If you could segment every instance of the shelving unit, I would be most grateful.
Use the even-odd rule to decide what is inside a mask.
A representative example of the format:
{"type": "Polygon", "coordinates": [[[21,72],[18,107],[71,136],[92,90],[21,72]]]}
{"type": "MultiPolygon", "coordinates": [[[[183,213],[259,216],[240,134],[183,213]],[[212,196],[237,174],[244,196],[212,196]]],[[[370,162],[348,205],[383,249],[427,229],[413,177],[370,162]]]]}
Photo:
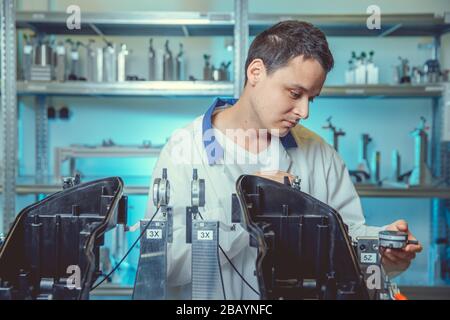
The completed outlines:
{"type": "MultiPolygon", "coordinates": [[[[147,36],[151,35],[172,36],[232,36],[235,22],[235,14],[231,12],[127,12],[126,17],[122,13],[112,12],[84,12],[80,30],[71,30],[71,34],[89,35],[102,34],[106,36],[117,35],[126,35],[147,36]]],[[[383,14],[383,21],[382,28],[378,30],[371,30],[366,27],[367,15],[317,14],[300,15],[296,14],[248,14],[249,35],[253,36],[282,20],[295,20],[308,21],[322,29],[329,36],[435,36],[450,31],[450,13],[446,13],[440,16],[433,14],[383,14]]],[[[49,34],[66,34],[68,30],[65,30],[67,14],[62,12],[18,12],[16,18],[18,28],[30,28],[38,32],[43,32],[49,34]]]]}
{"type": "MultiPolygon", "coordinates": [[[[72,96],[140,96],[144,97],[159,96],[223,96],[221,97],[233,96],[233,83],[223,82],[195,81],[143,81],[115,83],[64,82],[25,82],[19,81],[17,84],[17,94],[22,95],[72,96]]],[[[432,84],[428,85],[355,85],[333,86],[325,86],[322,90],[320,97],[342,97],[346,98],[351,97],[440,97],[444,89],[441,84],[432,84]]]]}
{"type": "MultiPolygon", "coordinates": [[[[367,15],[324,15],[256,14],[248,13],[247,0],[235,0],[234,12],[127,12],[126,14],[109,12],[84,12],[80,30],[67,30],[66,25],[67,14],[63,12],[18,12],[14,15],[13,0],[1,0],[5,4],[2,8],[2,52],[11,53],[4,56],[2,75],[2,104],[6,106],[4,110],[4,134],[4,171],[9,173],[0,180],[0,190],[7,200],[3,203],[4,226],[7,226],[15,214],[15,194],[47,194],[61,190],[59,185],[16,180],[17,146],[15,142],[17,129],[16,96],[35,96],[36,124],[36,177],[47,177],[49,172],[48,145],[48,133],[46,107],[46,97],[55,96],[87,97],[92,96],[114,97],[118,96],[151,97],[155,96],[188,97],[239,96],[243,79],[243,65],[249,38],[278,21],[292,19],[309,21],[320,28],[329,36],[393,37],[404,36],[427,36],[435,38],[435,51],[439,50],[440,37],[445,33],[450,32],[450,12],[439,16],[432,14],[383,14],[382,30],[369,30],[366,26],[367,15]],[[16,68],[15,37],[16,28],[29,28],[38,33],[56,34],[114,36],[132,35],[139,36],[234,36],[234,82],[210,82],[200,81],[164,82],[160,81],[150,82],[97,83],[77,82],[30,82],[14,81],[16,68]]],[[[323,87],[321,98],[423,98],[432,100],[434,119],[450,101],[450,86],[446,84],[418,85],[330,86],[323,87]]],[[[450,188],[384,188],[358,185],[357,190],[361,197],[378,197],[450,199],[450,188]]],[[[148,195],[148,186],[133,184],[125,186],[125,192],[137,195],[148,195]]],[[[433,146],[438,146],[442,128],[433,124],[433,146]]],[[[439,157],[434,155],[432,167],[435,169],[440,166],[439,157]]],[[[432,217],[439,216],[440,212],[434,212],[432,217]]],[[[441,206],[434,206],[435,210],[440,210],[441,206]]],[[[439,154],[435,148],[433,155],[439,154]]]]}

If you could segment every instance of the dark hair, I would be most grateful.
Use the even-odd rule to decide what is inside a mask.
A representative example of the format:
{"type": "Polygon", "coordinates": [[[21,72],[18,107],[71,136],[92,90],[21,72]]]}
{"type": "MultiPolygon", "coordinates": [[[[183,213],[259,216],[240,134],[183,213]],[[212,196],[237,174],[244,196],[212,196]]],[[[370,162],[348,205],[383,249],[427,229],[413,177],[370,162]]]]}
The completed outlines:
{"type": "Polygon", "coordinates": [[[285,66],[292,59],[298,56],[302,55],[307,59],[313,58],[318,61],[327,73],[333,68],[334,60],[332,55],[329,49],[327,40],[323,32],[311,24],[306,22],[291,20],[279,22],[256,36],[249,49],[245,65],[245,85],[247,82],[247,69],[251,62],[256,59],[262,59],[269,75],[278,69],[285,66]]]}

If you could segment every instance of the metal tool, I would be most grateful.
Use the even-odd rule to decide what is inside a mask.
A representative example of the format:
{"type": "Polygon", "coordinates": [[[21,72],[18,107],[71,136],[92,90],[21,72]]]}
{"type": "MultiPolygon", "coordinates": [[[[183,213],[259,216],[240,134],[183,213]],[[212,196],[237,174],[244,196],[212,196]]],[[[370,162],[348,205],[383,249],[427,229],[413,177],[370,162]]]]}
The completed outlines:
{"type": "Polygon", "coordinates": [[[166,40],[165,45],[165,50],[163,58],[163,80],[167,81],[171,81],[174,80],[174,67],[173,56],[171,51],[169,47],[169,40],[166,40]]]}
{"type": "Polygon", "coordinates": [[[116,82],[117,80],[117,62],[116,49],[115,44],[114,44],[110,42],[103,48],[103,80],[106,82],[116,82]]]}
{"type": "Polygon", "coordinates": [[[337,152],[338,150],[338,140],[340,136],[345,136],[346,133],[341,129],[337,130],[337,128],[333,125],[331,121],[332,117],[330,116],[327,120],[328,124],[327,125],[322,127],[324,129],[330,129],[332,134],[333,147],[334,147],[337,152]]]}
{"type": "Polygon", "coordinates": [[[81,69],[81,65],[79,48],[82,46],[84,47],[84,45],[81,41],[74,42],[70,39],[69,39],[65,41],[70,44],[71,47],[69,57],[68,67],[69,69],[68,80],[85,80],[85,79],[82,74],[81,69]]]}
{"type": "Polygon", "coordinates": [[[400,182],[401,170],[401,158],[399,153],[398,150],[393,150],[392,155],[392,181],[398,182],[399,180],[400,182]]]}
{"type": "Polygon", "coordinates": [[[380,184],[381,182],[381,155],[380,151],[376,151],[373,155],[372,163],[372,167],[371,172],[372,173],[371,178],[373,183],[380,184]]]}
{"type": "Polygon", "coordinates": [[[102,50],[98,50],[95,45],[95,40],[90,39],[86,48],[86,65],[87,73],[86,75],[87,81],[94,82],[100,82],[103,80],[102,67],[103,67],[102,50]],[[99,59],[98,54],[102,54],[99,59]],[[100,66],[98,65],[100,61],[100,66]]]}
{"type": "Polygon", "coordinates": [[[39,41],[34,53],[34,62],[31,67],[30,78],[31,81],[50,81],[52,78],[52,50],[49,44],[48,40],[41,38],[39,41]]]}
{"type": "Polygon", "coordinates": [[[219,221],[203,220],[198,209],[205,206],[205,183],[204,179],[198,179],[198,174],[197,169],[193,169],[193,179],[191,182],[191,206],[186,208],[186,243],[192,243],[192,250],[191,254],[192,264],[192,300],[202,300],[223,299],[220,283],[220,271],[218,250],[219,246],[219,221]],[[197,219],[200,214],[201,219],[197,219]]]}
{"type": "Polygon", "coordinates": [[[357,238],[356,247],[358,262],[368,290],[371,299],[378,300],[384,297],[381,290],[384,288],[385,276],[382,269],[379,250],[379,242],[377,237],[362,236],[357,238]]]}
{"type": "Polygon", "coordinates": [[[47,39],[41,39],[39,42],[36,52],[35,57],[35,64],[40,66],[44,66],[51,65],[52,50],[49,43],[47,39]]]}
{"type": "Polygon", "coordinates": [[[435,59],[430,59],[425,62],[423,69],[426,83],[436,83],[440,81],[440,78],[441,74],[439,61],[435,59]]]}
{"type": "Polygon", "coordinates": [[[140,224],[142,233],[146,227],[144,236],[140,239],[141,243],[139,263],[133,293],[133,300],[162,300],[167,298],[167,244],[172,242],[173,238],[173,226],[172,209],[169,205],[170,197],[170,184],[167,178],[167,169],[163,168],[162,178],[155,178],[153,186],[153,202],[156,208],[158,206],[163,218],[149,223],[147,219],[141,220],[140,224]]]}
{"type": "Polygon", "coordinates": [[[33,62],[34,49],[32,41],[32,38],[28,36],[26,34],[22,37],[24,38],[24,42],[22,54],[22,74],[23,80],[27,81],[31,80],[31,69],[33,62]]]}
{"type": "Polygon", "coordinates": [[[156,53],[153,47],[153,40],[152,37],[149,41],[148,61],[149,63],[149,81],[153,81],[157,80],[156,75],[156,53]]]}
{"type": "Polygon", "coordinates": [[[359,148],[359,160],[358,165],[356,170],[349,170],[350,176],[356,179],[356,183],[360,183],[370,179],[371,175],[371,169],[370,162],[368,158],[368,146],[372,139],[368,134],[362,134],[361,136],[359,148]]]}
{"type": "Polygon", "coordinates": [[[206,54],[203,55],[204,60],[203,75],[203,80],[208,81],[212,80],[212,68],[210,62],[210,60],[211,56],[206,54]]]}
{"type": "Polygon", "coordinates": [[[205,183],[204,179],[198,179],[197,169],[193,169],[193,179],[191,182],[191,206],[186,208],[186,243],[192,243],[192,225],[193,221],[198,219],[199,211],[199,207],[204,207],[205,203],[205,183]]]}
{"type": "Polygon", "coordinates": [[[390,231],[386,230],[384,231],[380,231],[379,234],[379,246],[381,247],[393,249],[401,249],[405,247],[409,244],[416,244],[420,243],[416,240],[408,240],[408,235],[406,232],[396,231],[390,231]]]}
{"type": "Polygon", "coordinates": [[[222,81],[229,81],[231,80],[230,75],[229,68],[231,64],[231,61],[230,61],[226,63],[224,62],[222,62],[219,70],[219,80],[222,81]]]}
{"type": "Polygon", "coordinates": [[[292,188],[297,189],[295,190],[301,191],[301,178],[300,180],[299,176],[295,176],[295,177],[292,183],[292,188]]]}
{"type": "Polygon", "coordinates": [[[372,140],[372,139],[369,134],[366,133],[361,135],[360,144],[359,159],[359,163],[357,169],[363,171],[367,172],[370,176],[370,163],[368,155],[368,146],[372,140]]]}
{"type": "Polygon", "coordinates": [[[76,173],[73,177],[65,177],[61,180],[63,180],[63,188],[64,190],[70,188],[71,188],[81,183],[81,181],[80,174],[76,173]]]}
{"type": "Polygon", "coordinates": [[[117,81],[119,82],[123,82],[126,80],[127,62],[127,58],[130,53],[130,52],[127,48],[126,44],[121,43],[120,50],[118,53],[117,58],[117,81]]]}
{"type": "Polygon", "coordinates": [[[401,57],[399,57],[400,63],[396,68],[398,82],[401,83],[411,83],[410,68],[409,64],[409,60],[401,57]]]}
{"type": "Polygon", "coordinates": [[[66,77],[66,49],[64,43],[65,42],[59,41],[58,42],[55,49],[54,56],[55,54],[54,62],[54,66],[55,80],[61,82],[65,81],[66,77]]]}
{"type": "Polygon", "coordinates": [[[185,61],[183,48],[183,44],[180,43],[179,48],[179,52],[176,57],[176,63],[175,76],[175,80],[180,81],[185,80],[185,61]]]}
{"type": "Polygon", "coordinates": [[[431,184],[432,178],[431,172],[429,168],[427,163],[428,145],[428,137],[427,130],[430,128],[426,126],[426,120],[422,115],[421,122],[417,128],[410,133],[414,137],[415,143],[415,148],[414,167],[412,171],[411,175],[409,179],[409,185],[414,186],[422,186],[431,184]]]}

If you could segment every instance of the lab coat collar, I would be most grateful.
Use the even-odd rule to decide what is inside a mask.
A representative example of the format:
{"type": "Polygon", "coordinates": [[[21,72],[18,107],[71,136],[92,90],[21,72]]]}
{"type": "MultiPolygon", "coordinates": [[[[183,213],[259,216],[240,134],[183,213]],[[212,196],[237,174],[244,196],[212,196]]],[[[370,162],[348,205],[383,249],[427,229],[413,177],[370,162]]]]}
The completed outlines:
{"type": "MultiPolygon", "coordinates": [[[[202,125],[202,133],[203,143],[204,147],[207,152],[208,161],[209,165],[213,165],[217,163],[224,158],[224,151],[222,147],[216,138],[213,133],[212,119],[212,115],[215,109],[227,105],[234,105],[237,101],[237,99],[232,99],[216,98],[212,104],[204,115],[202,125]],[[212,152],[208,152],[209,149],[212,152]],[[208,134],[204,133],[208,132],[208,134]]],[[[280,138],[281,143],[285,149],[293,148],[297,148],[297,143],[293,136],[290,131],[286,136],[280,138]]]]}

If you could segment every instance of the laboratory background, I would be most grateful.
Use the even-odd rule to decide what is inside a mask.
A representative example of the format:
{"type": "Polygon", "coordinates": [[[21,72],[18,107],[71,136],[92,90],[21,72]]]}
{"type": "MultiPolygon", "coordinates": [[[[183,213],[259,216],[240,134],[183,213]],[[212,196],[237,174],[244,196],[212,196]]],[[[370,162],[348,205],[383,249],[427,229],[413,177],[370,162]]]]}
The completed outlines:
{"type": "MultiPolygon", "coordinates": [[[[322,137],[338,151],[350,172],[361,201],[367,224],[382,226],[399,219],[406,219],[411,230],[424,247],[408,269],[394,280],[411,299],[450,299],[450,2],[446,0],[375,1],[277,0],[215,0],[117,1],[95,0],[2,0],[1,21],[0,231],[4,240],[17,214],[23,209],[62,189],[77,173],[82,183],[106,177],[121,176],[127,198],[127,226],[135,226],[146,215],[149,192],[153,184],[152,172],[161,149],[173,132],[205,113],[216,97],[232,98],[241,95],[244,76],[243,66],[249,45],[257,34],[279,21],[292,19],[311,22],[326,34],[335,63],[318,98],[310,106],[310,116],[302,124],[322,137]]],[[[90,293],[92,299],[130,299],[138,267],[141,244],[137,244],[106,283],[90,293]]],[[[100,249],[101,270],[105,275],[120,261],[138,237],[140,229],[124,231],[124,224],[105,232],[104,244],[100,249]]]]}

